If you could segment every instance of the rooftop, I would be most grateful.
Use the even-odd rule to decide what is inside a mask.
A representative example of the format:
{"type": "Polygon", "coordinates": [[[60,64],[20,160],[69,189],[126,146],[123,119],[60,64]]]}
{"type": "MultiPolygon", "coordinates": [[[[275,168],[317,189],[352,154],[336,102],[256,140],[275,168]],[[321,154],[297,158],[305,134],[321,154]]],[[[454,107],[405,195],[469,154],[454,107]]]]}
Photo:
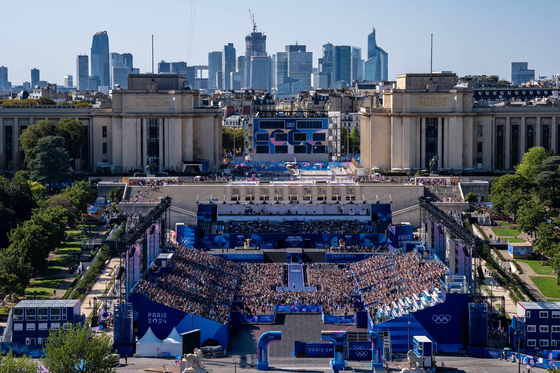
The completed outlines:
{"type": "Polygon", "coordinates": [[[81,301],[77,299],[66,300],[56,299],[42,299],[40,300],[23,300],[18,303],[14,308],[29,308],[50,307],[73,307],[81,301]]]}
{"type": "Polygon", "coordinates": [[[560,310],[560,302],[518,302],[519,305],[525,309],[535,310],[560,310]]]}

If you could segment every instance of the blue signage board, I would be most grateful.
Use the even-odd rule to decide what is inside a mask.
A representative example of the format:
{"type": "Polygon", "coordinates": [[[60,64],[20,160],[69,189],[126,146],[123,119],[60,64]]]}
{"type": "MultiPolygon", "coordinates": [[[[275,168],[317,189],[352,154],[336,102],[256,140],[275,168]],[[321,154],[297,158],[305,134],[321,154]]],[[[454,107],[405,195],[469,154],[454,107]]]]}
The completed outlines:
{"type": "Polygon", "coordinates": [[[366,342],[348,342],[349,354],[349,360],[357,361],[368,360],[372,360],[372,341],[366,342]]]}
{"type": "Polygon", "coordinates": [[[334,356],[334,345],[331,343],[305,343],[305,351],[306,357],[330,357],[334,356]]]}
{"type": "Polygon", "coordinates": [[[274,315],[243,315],[242,318],[242,322],[246,324],[273,324],[274,322],[274,315]]]}
{"type": "Polygon", "coordinates": [[[275,309],[276,314],[277,313],[321,313],[322,311],[322,306],[318,305],[277,305],[275,309]]]}

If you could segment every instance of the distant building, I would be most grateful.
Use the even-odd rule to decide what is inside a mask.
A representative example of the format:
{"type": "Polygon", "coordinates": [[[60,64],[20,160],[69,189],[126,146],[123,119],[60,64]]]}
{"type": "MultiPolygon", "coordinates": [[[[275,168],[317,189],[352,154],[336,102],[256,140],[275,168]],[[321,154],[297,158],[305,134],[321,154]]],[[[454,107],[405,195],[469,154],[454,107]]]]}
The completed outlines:
{"type": "Polygon", "coordinates": [[[214,90],[218,89],[218,85],[216,79],[216,72],[222,71],[222,52],[218,51],[208,52],[208,89],[214,90]]]}
{"type": "Polygon", "coordinates": [[[329,79],[329,74],[327,73],[319,72],[316,72],[312,73],[312,85],[313,89],[325,89],[329,88],[329,83],[328,85],[329,79]]]}
{"type": "Polygon", "coordinates": [[[114,66],[111,73],[112,79],[112,89],[116,89],[115,88],[117,84],[121,89],[127,89],[128,85],[128,76],[131,72],[129,67],[125,66],[114,66]]]}
{"type": "Polygon", "coordinates": [[[133,67],[133,55],[130,53],[124,53],[120,55],[123,57],[123,62],[124,66],[126,66],[130,68],[130,72],[132,73],[133,67]]]}
{"type": "Polygon", "coordinates": [[[108,36],[106,30],[95,34],[93,38],[91,53],[91,76],[93,79],[98,78],[99,82],[99,86],[103,86],[110,87],[110,77],[109,44],[108,36]]]}
{"type": "Polygon", "coordinates": [[[158,63],[158,74],[170,73],[171,71],[171,67],[170,63],[168,63],[162,60],[162,61],[158,63]]]}
{"type": "Polygon", "coordinates": [[[245,72],[246,64],[246,60],[245,56],[240,56],[237,58],[237,62],[236,71],[242,74],[242,83],[241,88],[246,87],[245,72]]]}
{"type": "Polygon", "coordinates": [[[222,56],[222,78],[223,80],[222,85],[223,89],[227,90],[231,89],[230,76],[230,72],[235,72],[236,68],[236,51],[232,43],[228,43],[228,44],[224,46],[222,56]]]}
{"type": "Polygon", "coordinates": [[[388,53],[376,45],[376,31],[374,27],[373,30],[368,36],[368,58],[364,64],[364,79],[367,81],[388,81],[388,53]]]}
{"type": "Polygon", "coordinates": [[[32,87],[35,87],[40,80],[40,70],[35,68],[31,69],[31,83],[32,87]]]}
{"type": "Polygon", "coordinates": [[[72,88],[73,86],[73,76],[71,75],[66,75],[64,80],[66,89],[67,88],[72,88]]]}
{"type": "Polygon", "coordinates": [[[322,57],[318,61],[318,72],[327,74],[328,82],[328,86],[325,88],[330,88],[332,84],[333,76],[333,63],[334,47],[331,43],[323,44],[322,53],[322,57]]]}
{"type": "Polygon", "coordinates": [[[512,84],[516,85],[520,85],[523,83],[529,82],[535,78],[535,69],[528,69],[528,62],[512,62],[512,84]]]}
{"type": "Polygon", "coordinates": [[[10,85],[8,79],[8,68],[4,66],[0,66],[0,87],[9,87],[10,85]]]}
{"type": "Polygon", "coordinates": [[[243,74],[240,72],[231,72],[230,75],[230,80],[231,88],[229,89],[236,90],[240,90],[243,86],[243,74]]]}
{"type": "Polygon", "coordinates": [[[311,87],[312,59],[312,52],[306,52],[306,45],[299,45],[286,45],[287,63],[287,76],[294,79],[301,81],[304,90],[309,90],[311,87]]]}
{"type": "Polygon", "coordinates": [[[350,84],[351,80],[351,55],[351,46],[335,46],[333,56],[333,84],[337,82],[343,86],[350,84]],[[343,82],[342,84],[339,82],[343,82]]]}
{"type": "Polygon", "coordinates": [[[351,73],[351,82],[359,81],[363,81],[363,73],[364,61],[362,58],[362,52],[361,48],[357,47],[352,47],[352,55],[351,60],[352,58],[351,73]]]}
{"type": "Polygon", "coordinates": [[[110,61],[111,77],[110,82],[111,82],[110,86],[112,90],[117,83],[114,80],[114,75],[113,69],[115,68],[124,67],[124,60],[121,54],[112,52],[110,54],[110,61]]]}
{"type": "Polygon", "coordinates": [[[270,76],[270,72],[271,58],[266,56],[251,56],[250,82],[249,87],[253,89],[261,89],[269,91],[271,90],[270,83],[271,79],[270,76]]]}
{"type": "Polygon", "coordinates": [[[245,53],[245,75],[246,87],[253,88],[257,88],[251,86],[252,72],[251,67],[252,61],[252,57],[260,57],[267,56],[266,47],[266,35],[260,32],[256,32],[256,28],[251,34],[246,36],[245,39],[246,46],[245,53]]]}
{"type": "Polygon", "coordinates": [[[81,91],[85,91],[89,90],[89,61],[87,55],[78,55],[76,58],[76,67],[77,85],[77,89],[81,91]]]}

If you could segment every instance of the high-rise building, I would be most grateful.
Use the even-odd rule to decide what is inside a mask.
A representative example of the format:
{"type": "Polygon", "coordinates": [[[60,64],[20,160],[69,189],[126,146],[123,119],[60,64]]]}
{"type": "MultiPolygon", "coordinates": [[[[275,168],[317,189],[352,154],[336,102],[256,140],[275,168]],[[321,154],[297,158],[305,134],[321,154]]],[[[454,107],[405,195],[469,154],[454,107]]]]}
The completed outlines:
{"type": "Polygon", "coordinates": [[[77,83],[77,87],[79,91],[85,91],[89,90],[89,61],[87,55],[78,55],[76,59],[76,69],[77,83]]]}
{"type": "Polygon", "coordinates": [[[351,80],[352,82],[357,81],[362,81],[363,79],[363,71],[364,61],[362,58],[362,52],[361,48],[357,47],[352,47],[352,63],[351,80]]]}
{"type": "Polygon", "coordinates": [[[369,81],[388,81],[388,54],[376,44],[376,31],[374,27],[373,30],[368,36],[368,57],[364,64],[364,80],[369,81]]]}
{"type": "Polygon", "coordinates": [[[324,89],[328,88],[329,74],[327,73],[319,72],[315,72],[313,73],[312,74],[312,87],[315,89],[324,89]]]}
{"type": "Polygon", "coordinates": [[[235,72],[236,62],[236,51],[232,43],[228,43],[228,44],[224,46],[222,56],[222,75],[223,83],[222,85],[226,91],[227,90],[232,89],[230,81],[230,73],[235,72]]]}
{"type": "Polygon", "coordinates": [[[261,89],[265,90],[270,91],[270,84],[271,80],[270,73],[271,58],[267,56],[251,56],[250,82],[249,87],[255,89],[261,89]]]}
{"type": "Polygon", "coordinates": [[[112,85],[111,89],[116,89],[114,88],[118,85],[121,89],[128,89],[128,76],[131,72],[130,68],[127,66],[113,66],[111,71],[112,81],[112,85]]]}
{"type": "Polygon", "coordinates": [[[162,61],[158,63],[158,74],[165,73],[170,73],[171,71],[171,64],[162,60],[162,61]]]}
{"type": "Polygon", "coordinates": [[[222,52],[218,51],[208,52],[208,88],[212,90],[218,89],[218,85],[216,81],[216,72],[222,71],[222,52]]]}
{"type": "Polygon", "coordinates": [[[288,52],[277,52],[273,59],[274,71],[274,75],[272,84],[276,89],[280,85],[284,84],[285,77],[288,77],[288,52]]]}
{"type": "Polygon", "coordinates": [[[307,90],[311,88],[312,59],[312,52],[306,52],[306,45],[287,45],[285,49],[288,55],[288,77],[301,81],[304,90],[307,90]]]}
{"type": "Polygon", "coordinates": [[[241,88],[247,87],[246,86],[245,72],[246,64],[246,60],[245,56],[239,56],[237,59],[237,69],[236,71],[241,73],[242,75],[242,79],[241,88]]]}
{"type": "Polygon", "coordinates": [[[246,60],[245,74],[246,86],[250,88],[257,88],[255,87],[251,87],[250,83],[252,78],[252,73],[251,69],[252,59],[253,56],[261,57],[263,56],[267,56],[266,49],[266,35],[260,32],[256,32],[256,27],[251,34],[245,37],[246,46],[245,53],[245,62],[246,60]]]}
{"type": "Polygon", "coordinates": [[[9,87],[10,85],[8,81],[8,68],[4,66],[0,66],[0,87],[9,87]]]}
{"type": "Polygon", "coordinates": [[[32,69],[31,70],[31,86],[34,88],[40,80],[40,70],[35,68],[34,68],[32,69]]]}
{"type": "Polygon", "coordinates": [[[327,74],[328,84],[327,88],[332,85],[333,73],[333,55],[334,47],[332,43],[328,43],[323,45],[322,52],[322,57],[318,61],[318,72],[327,74]]]}
{"type": "Polygon", "coordinates": [[[117,83],[115,83],[113,73],[113,68],[117,68],[125,66],[124,65],[124,60],[121,54],[113,52],[111,52],[110,55],[110,69],[111,73],[110,86],[112,90],[117,83]]]}
{"type": "Polygon", "coordinates": [[[239,90],[242,88],[243,84],[242,77],[243,79],[243,74],[240,72],[231,72],[230,75],[231,88],[229,89],[235,90],[239,90]]]}
{"type": "Polygon", "coordinates": [[[133,65],[133,55],[130,53],[123,53],[121,55],[123,59],[123,63],[125,67],[126,66],[130,68],[130,72],[132,73],[133,65]]]}
{"type": "Polygon", "coordinates": [[[106,30],[95,34],[93,38],[91,53],[91,75],[92,79],[99,79],[99,86],[103,86],[110,87],[110,72],[109,49],[109,42],[106,30]]]}
{"type": "Polygon", "coordinates": [[[528,69],[528,62],[512,62],[512,68],[511,72],[512,80],[512,84],[520,85],[523,83],[531,81],[535,78],[535,69],[528,69]]]}
{"type": "Polygon", "coordinates": [[[337,83],[342,86],[346,86],[351,83],[351,46],[335,46],[333,52],[333,84],[337,83]]]}
{"type": "Polygon", "coordinates": [[[67,88],[72,88],[73,86],[73,76],[71,75],[66,75],[64,79],[66,89],[67,88]]]}

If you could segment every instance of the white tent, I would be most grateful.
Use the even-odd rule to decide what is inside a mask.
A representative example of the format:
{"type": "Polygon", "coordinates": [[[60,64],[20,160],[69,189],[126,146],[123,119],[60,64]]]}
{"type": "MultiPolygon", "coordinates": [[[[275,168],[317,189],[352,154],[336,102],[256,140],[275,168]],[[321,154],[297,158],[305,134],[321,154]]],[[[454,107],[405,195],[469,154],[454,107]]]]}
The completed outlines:
{"type": "Polygon", "coordinates": [[[161,351],[163,341],[155,336],[150,326],[144,335],[137,343],[136,350],[136,354],[140,357],[158,357],[158,350],[161,351]]]}
{"type": "Polygon", "coordinates": [[[182,354],[182,337],[177,331],[175,327],[173,329],[166,339],[163,340],[162,348],[162,352],[166,353],[166,352],[170,354],[170,356],[176,356],[182,354]]]}

